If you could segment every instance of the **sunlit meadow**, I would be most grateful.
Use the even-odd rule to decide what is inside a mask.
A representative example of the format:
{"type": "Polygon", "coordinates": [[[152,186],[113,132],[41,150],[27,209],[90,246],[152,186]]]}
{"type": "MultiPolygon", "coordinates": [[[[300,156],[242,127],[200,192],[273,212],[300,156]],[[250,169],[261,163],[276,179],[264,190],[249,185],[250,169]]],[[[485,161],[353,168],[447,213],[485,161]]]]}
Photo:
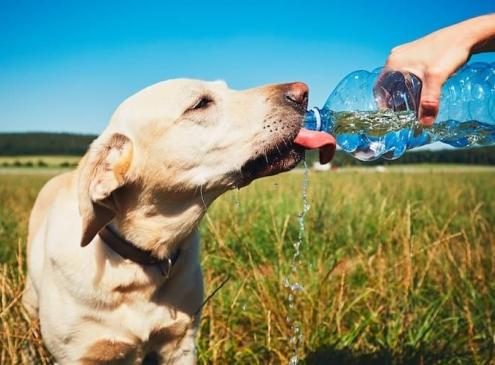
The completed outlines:
{"type": "MultiPolygon", "coordinates": [[[[287,290],[283,279],[288,275],[302,284],[304,289],[296,294],[295,305],[302,332],[298,356],[307,364],[495,364],[495,169],[440,169],[419,167],[393,170],[383,173],[362,169],[310,174],[308,197],[311,207],[306,216],[301,261],[297,273],[290,273],[292,246],[298,235],[297,215],[302,209],[301,187],[303,174],[295,172],[261,180],[240,191],[229,192],[215,202],[202,222],[202,259],[207,294],[213,292],[224,280],[229,280],[206,304],[203,310],[198,345],[199,364],[288,364],[292,329],[288,321],[287,290]]],[[[0,175],[0,322],[0,364],[43,364],[51,362],[42,346],[36,324],[29,320],[20,303],[25,270],[24,252],[28,215],[37,193],[50,174],[22,173],[0,175]]]]}

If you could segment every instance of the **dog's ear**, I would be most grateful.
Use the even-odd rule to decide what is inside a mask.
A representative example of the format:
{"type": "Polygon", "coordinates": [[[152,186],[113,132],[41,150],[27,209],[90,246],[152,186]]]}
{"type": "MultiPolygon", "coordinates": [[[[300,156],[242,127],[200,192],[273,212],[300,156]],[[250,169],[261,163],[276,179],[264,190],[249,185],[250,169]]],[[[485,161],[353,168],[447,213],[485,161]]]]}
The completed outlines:
{"type": "Polygon", "coordinates": [[[132,143],[129,138],[122,134],[116,133],[110,136],[110,138],[98,139],[92,144],[86,156],[81,162],[78,186],[79,209],[82,219],[82,229],[81,246],[85,246],[90,243],[99,231],[115,217],[117,206],[116,208],[113,192],[124,185],[126,181],[126,174],[132,161],[132,143]]]}

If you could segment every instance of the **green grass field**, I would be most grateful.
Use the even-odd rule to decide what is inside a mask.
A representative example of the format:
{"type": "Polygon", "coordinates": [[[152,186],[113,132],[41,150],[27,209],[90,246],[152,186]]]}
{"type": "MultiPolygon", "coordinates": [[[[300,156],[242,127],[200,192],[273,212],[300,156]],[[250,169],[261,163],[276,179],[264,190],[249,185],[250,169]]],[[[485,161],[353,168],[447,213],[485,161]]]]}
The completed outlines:
{"type": "MultiPolygon", "coordinates": [[[[290,273],[292,246],[298,235],[297,215],[302,210],[301,187],[303,174],[291,173],[261,180],[240,191],[229,192],[214,203],[202,223],[202,259],[207,293],[211,293],[226,277],[231,278],[206,305],[203,312],[198,344],[199,364],[288,364],[293,332],[288,321],[288,290],[283,283],[287,275],[303,284],[304,290],[296,293],[294,310],[290,314],[301,324],[302,334],[299,356],[304,364],[358,365],[391,364],[495,364],[495,169],[438,168],[416,166],[414,170],[393,168],[389,174],[360,169],[310,174],[309,197],[311,208],[307,214],[301,263],[297,272],[290,273]]],[[[0,175],[0,302],[0,364],[18,364],[49,363],[48,356],[42,347],[36,325],[28,320],[19,302],[24,276],[24,257],[15,253],[24,247],[28,215],[37,192],[49,176],[42,174],[0,175]]]]}

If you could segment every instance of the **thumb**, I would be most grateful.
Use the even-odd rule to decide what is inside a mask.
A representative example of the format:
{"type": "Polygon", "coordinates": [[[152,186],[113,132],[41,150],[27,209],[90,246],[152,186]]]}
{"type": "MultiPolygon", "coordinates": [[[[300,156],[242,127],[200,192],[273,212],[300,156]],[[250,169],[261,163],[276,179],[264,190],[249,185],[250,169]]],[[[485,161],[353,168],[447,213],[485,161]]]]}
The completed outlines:
{"type": "Polygon", "coordinates": [[[419,112],[419,119],[420,123],[426,126],[431,126],[434,122],[439,110],[439,101],[443,82],[441,78],[435,77],[430,77],[426,76],[423,85],[423,89],[421,95],[420,105],[419,112]]]}

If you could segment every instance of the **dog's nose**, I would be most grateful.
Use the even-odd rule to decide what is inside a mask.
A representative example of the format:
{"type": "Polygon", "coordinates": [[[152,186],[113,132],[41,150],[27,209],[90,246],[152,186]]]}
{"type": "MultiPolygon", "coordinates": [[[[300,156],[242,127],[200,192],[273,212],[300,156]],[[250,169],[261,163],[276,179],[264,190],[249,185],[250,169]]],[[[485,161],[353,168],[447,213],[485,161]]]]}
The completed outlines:
{"type": "Polygon", "coordinates": [[[307,108],[308,98],[308,86],[301,82],[297,82],[293,83],[287,84],[287,88],[285,92],[285,98],[288,102],[296,105],[305,109],[307,108]]]}

